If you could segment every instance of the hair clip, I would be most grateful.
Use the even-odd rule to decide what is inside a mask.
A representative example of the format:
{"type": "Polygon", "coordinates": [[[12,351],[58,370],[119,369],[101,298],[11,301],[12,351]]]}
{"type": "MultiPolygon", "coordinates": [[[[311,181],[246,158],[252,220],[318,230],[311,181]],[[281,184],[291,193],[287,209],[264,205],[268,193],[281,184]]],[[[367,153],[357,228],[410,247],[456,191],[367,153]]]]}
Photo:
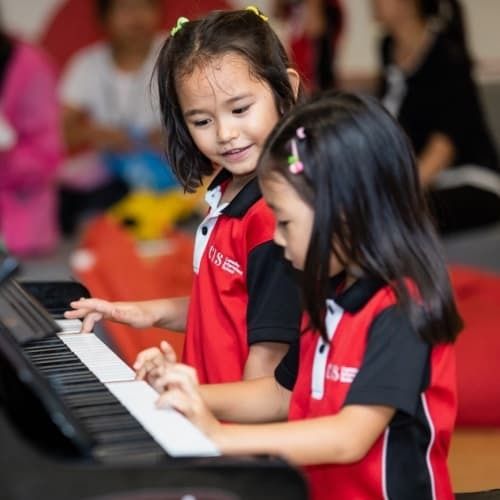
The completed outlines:
{"type": "Polygon", "coordinates": [[[292,154],[288,158],[289,171],[293,174],[299,174],[304,170],[304,166],[299,157],[298,152],[297,144],[295,138],[291,139],[291,144],[292,154]]]}
{"type": "Polygon", "coordinates": [[[183,27],[183,25],[189,22],[189,19],[185,17],[182,16],[178,18],[176,25],[171,29],[170,33],[172,37],[183,27]]]}
{"type": "MultiPolygon", "coordinates": [[[[295,138],[291,138],[291,146],[292,154],[288,158],[289,171],[293,174],[298,174],[304,171],[304,166],[299,157],[297,143],[295,138]]],[[[306,138],[304,127],[297,127],[296,134],[297,138],[302,140],[306,138]]]]}
{"type": "Polygon", "coordinates": [[[245,10],[251,11],[254,13],[264,21],[267,22],[269,18],[262,13],[256,6],[251,5],[246,7],[245,10]]]}

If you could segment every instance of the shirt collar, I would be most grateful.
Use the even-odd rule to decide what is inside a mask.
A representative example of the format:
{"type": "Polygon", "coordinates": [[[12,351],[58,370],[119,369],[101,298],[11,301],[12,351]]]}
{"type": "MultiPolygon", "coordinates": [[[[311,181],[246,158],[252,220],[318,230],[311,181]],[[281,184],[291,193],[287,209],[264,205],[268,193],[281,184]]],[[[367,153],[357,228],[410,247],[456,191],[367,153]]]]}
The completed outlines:
{"type": "MultiPolygon", "coordinates": [[[[255,177],[244,186],[236,196],[222,211],[223,214],[232,217],[240,218],[243,217],[251,206],[262,197],[257,178],[255,177]]],[[[209,191],[221,186],[232,178],[232,174],[225,169],[222,169],[215,177],[206,190],[209,191]]]]}
{"type": "Polygon", "coordinates": [[[331,278],[330,282],[332,291],[332,299],[343,309],[350,313],[354,313],[360,310],[375,294],[379,290],[384,286],[384,282],[380,278],[370,277],[363,277],[359,278],[348,288],[344,290],[340,287],[345,280],[345,272],[342,272],[331,278]]]}

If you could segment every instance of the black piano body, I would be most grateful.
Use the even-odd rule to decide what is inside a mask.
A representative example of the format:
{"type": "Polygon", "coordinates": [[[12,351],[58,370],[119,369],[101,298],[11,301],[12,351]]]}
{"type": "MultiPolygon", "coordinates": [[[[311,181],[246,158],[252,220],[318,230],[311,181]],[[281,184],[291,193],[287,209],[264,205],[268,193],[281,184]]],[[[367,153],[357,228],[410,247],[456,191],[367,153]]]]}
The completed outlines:
{"type": "MultiPolygon", "coordinates": [[[[157,450],[154,443],[143,452],[129,454],[119,450],[112,454],[94,453],[97,448],[90,445],[92,438],[86,440],[85,431],[79,430],[78,415],[72,415],[49,383],[47,376],[33,367],[27,352],[44,342],[50,342],[50,338],[35,339],[20,345],[13,338],[3,320],[0,295],[0,498],[18,500],[48,499],[53,500],[102,500],[181,500],[238,500],[271,499],[304,500],[308,497],[306,485],[301,473],[279,458],[271,456],[209,457],[170,457],[166,452],[157,450]],[[53,409],[64,406],[64,416],[53,409]]],[[[69,301],[87,294],[86,290],[74,283],[26,283],[21,288],[28,293],[29,299],[42,304],[47,311],[57,315],[67,308],[69,301]]],[[[127,442],[123,440],[123,449],[127,450],[127,442]]],[[[108,450],[105,444],[100,449],[108,450]]]]}

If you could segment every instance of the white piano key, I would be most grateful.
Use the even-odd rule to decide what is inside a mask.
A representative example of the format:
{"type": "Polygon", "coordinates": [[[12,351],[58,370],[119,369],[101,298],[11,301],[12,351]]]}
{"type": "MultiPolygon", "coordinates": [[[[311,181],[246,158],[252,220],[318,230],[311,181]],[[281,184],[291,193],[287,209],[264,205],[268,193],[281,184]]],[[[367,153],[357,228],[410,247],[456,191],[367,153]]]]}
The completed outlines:
{"type": "Polygon", "coordinates": [[[97,337],[92,333],[78,333],[74,334],[68,333],[60,335],[61,340],[68,346],[100,381],[103,383],[117,381],[135,380],[135,372],[128,365],[97,337]]]}
{"type": "Polygon", "coordinates": [[[155,405],[158,395],[154,389],[143,381],[131,381],[105,384],[115,396],[143,426],[159,444],[172,456],[216,456],[220,454],[216,447],[202,432],[190,423],[183,415],[172,409],[158,409],[155,405]]]}
{"type": "Polygon", "coordinates": [[[71,333],[79,333],[81,328],[82,322],[81,320],[77,319],[59,319],[61,320],[56,320],[56,323],[60,326],[61,330],[60,334],[71,333]]]}
{"type": "Polygon", "coordinates": [[[93,333],[79,333],[81,326],[81,320],[58,320],[62,330],[58,337],[69,347],[87,367],[113,394],[127,409],[155,440],[164,449],[172,456],[216,456],[220,454],[213,442],[209,439],[180,413],[171,409],[157,409],[155,403],[158,397],[158,393],[144,381],[135,381],[135,373],[130,367],[93,333]]]}

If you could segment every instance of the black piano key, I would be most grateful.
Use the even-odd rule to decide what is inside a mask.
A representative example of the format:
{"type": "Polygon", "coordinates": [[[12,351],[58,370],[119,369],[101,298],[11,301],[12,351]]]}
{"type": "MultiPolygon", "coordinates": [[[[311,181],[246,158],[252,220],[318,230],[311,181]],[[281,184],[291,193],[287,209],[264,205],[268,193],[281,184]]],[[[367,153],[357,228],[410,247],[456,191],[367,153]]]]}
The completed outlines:
{"type": "Polygon", "coordinates": [[[109,417],[123,414],[124,408],[118,401],[114,403],[76,408],[73,409],[74,414],[79,418],[83,420],[88,418],[101,416],[103,414],[109,417]]]}
{"type": "Polygon", "coordinates": [[[124,460],[124,456],[132,456],[134,460],[146,459],[154,461],[167,455],[164,451],[116,398],[63,342],[59,337],[52,337],[33,342],[23,348],[24,353],[37,368],[47,379],[60,398],[95,442],[95,453],[97,458],[105,461],[124,460]]]}

